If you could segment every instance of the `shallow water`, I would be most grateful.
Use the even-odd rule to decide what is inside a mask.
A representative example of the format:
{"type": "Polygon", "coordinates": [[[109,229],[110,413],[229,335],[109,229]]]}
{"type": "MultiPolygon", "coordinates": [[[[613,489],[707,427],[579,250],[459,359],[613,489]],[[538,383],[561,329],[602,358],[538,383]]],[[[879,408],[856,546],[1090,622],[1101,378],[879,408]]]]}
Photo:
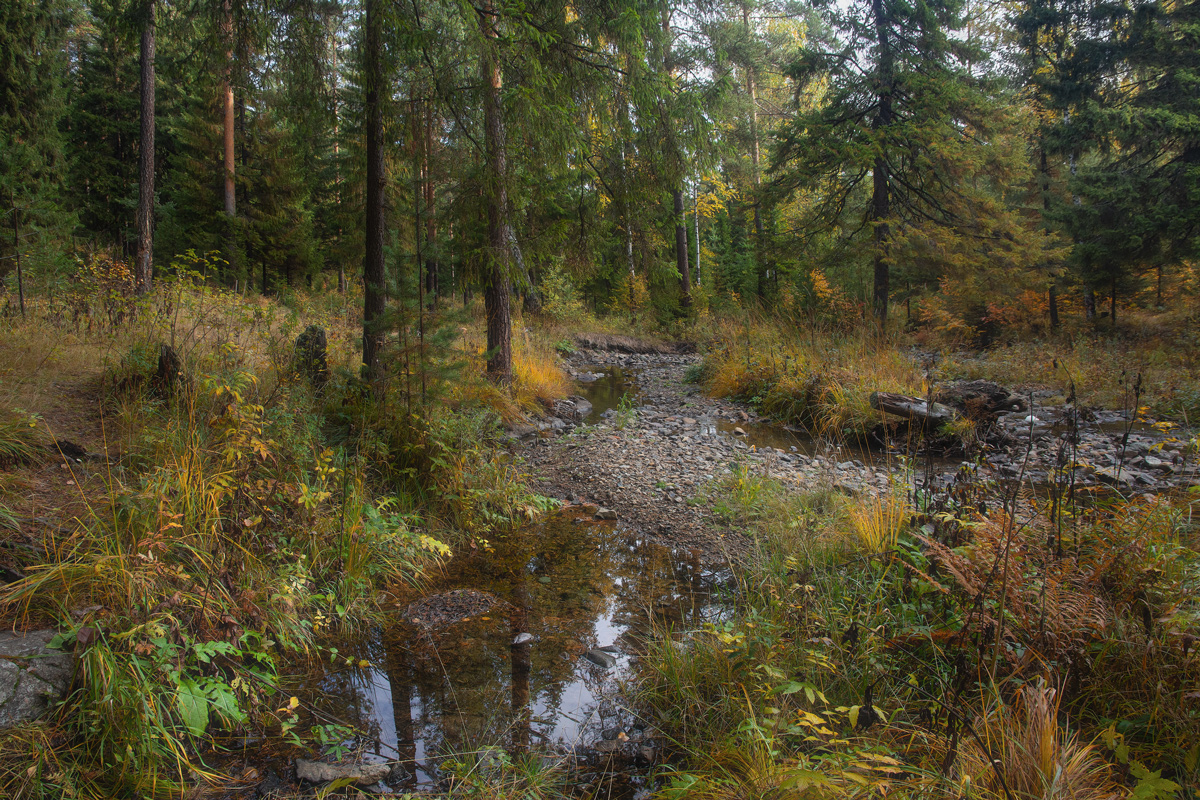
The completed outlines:
{"type": "Polygon", "coordinates": [[[329,672],[315,689],[330,717],[356,722],[370,732],[372,755],[404,763],[410,776],[392,787],[401,790],[435,786],[451,758],[471,763],[502,751],[571,759],[575,784],[601,789],[606,796],[632,797],[662,743],[625,703],[621,685],[632,676],[632,663],[651,629],[686,631],[721,615],[729,574],[702,566],[699,552],[674,552],[609,523],[599,523],[570,510],[554,514],[545,522],[492,540],[489,549],[462,550],[428,588],[398,601],[396,622],[356,648],[373,666],[329,672]],[[400,618],[410,602],[420,599],[423,608],[436,607],[438,598],[457,588],[487,592],[504,601],[487,611],[429,629],[400,618]],[[586,655],[607,647],[616,662],[610,669],[597,666],[586,655]]]}
{"type": "Polygon", "coordinates": [[[628,395],[637,396],[637,371],[610,365],[591,365],[582,367],[581,371],[601,374],[603,376],[593,381],[580,382],[580,394],[589,400],[593,406],[591,414],[586,417],[584,422],[590,424],[598,422],[606,411],[618,409],[621,401],[628,395]]]}

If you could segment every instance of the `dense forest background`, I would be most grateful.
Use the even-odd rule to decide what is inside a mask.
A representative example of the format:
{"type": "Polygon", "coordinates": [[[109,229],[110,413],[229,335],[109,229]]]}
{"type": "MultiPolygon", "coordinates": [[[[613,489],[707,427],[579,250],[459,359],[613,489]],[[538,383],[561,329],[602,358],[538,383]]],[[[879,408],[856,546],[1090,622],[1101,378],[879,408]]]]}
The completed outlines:
{"type": "Polygon", "coordinates": [[[1200,10],[1194,1],[1023,0],[1011,3],[887,0],[807,4],[761,0],[680,2],[364,3],[325,0],[177,2],[106,0],[12,0],[3,4],[0,64],[0,263],[10,314],[24,290],[54,295],[84,263],[125,271],[143,287],[187,252],[203,259],[209,278],[233,289],[285,295],[295,287],[366,285],[430,306],[486,289],[489,309],[507,308],[509,288],[534,309],[544,293],[574,292],[595,310],[655,314],[660,323],[750,302],[817,321],[891,317],[984,344],[1005,326],[1052,330],[1064,316],[1118,319],[1125,307],[1190,303],[1200,210],[1200,10]]]}

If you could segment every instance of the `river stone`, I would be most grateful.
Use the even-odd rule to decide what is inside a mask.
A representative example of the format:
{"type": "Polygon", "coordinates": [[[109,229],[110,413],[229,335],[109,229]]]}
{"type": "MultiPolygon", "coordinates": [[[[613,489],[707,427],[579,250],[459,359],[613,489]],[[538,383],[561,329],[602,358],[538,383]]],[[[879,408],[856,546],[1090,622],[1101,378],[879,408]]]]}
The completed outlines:
{"type": "Polygon", "coordinates": [[[37,718],[45,713],[52,704],[62,698],[70,684],[74,668],[74,657],[72,653],[50,648],[49,644],[56,634],[52,629],[25,633],[0,632],[0,730],[37,718]]]}
{"type": "Polygon", "coordinates": [[[589,650],[584,653],[584,658],[593,664],[607,670],[617,664],[617,657],[614,655],[598,648],[589,650]]]}
{"type": "Polygon", "coordinates": [[[569,399],[575,403],[577,416],[581,420],[593,413],[593,406],[591,402],[585,398],[573,394],[569,399]]]}
{"type": "Polygon", "coordinates": [[[594,518],[598,520],[607,521],[616,521],[618,517],[616,510],[601,507],[595,513],[594,518]]]}
{"type": "Polygon", "coordinates": [[[358,786],[369,786],[388,777],[392,769],[389,764],[334,764],[297,758],[296,763],[296,774],[298,779],[314,783],[328,783],[343,779],[353,779],[358,786]]]}
{"type": "Polygon", "coordinates": [[[1107,466],[1102,466],[1094,469],[1094,475],[1099,481],[1118,488],[1131,488],[1136,480],[1133,470],[1126,468],[1122,468],[1107,466]]]}

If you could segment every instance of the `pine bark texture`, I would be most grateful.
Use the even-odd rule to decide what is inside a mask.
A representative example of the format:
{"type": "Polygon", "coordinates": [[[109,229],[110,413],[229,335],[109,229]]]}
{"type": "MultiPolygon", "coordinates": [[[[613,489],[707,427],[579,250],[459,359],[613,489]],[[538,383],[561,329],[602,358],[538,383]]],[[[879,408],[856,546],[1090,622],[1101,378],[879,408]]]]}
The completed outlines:
{"type": "MultiPolygon", "coordinates": [[[[889,169],[885,147],[880,147],[880,154],[875,159],[873,170],[873,188],[871,206],[871,216],[874,223],[874,238],[875,246],[873,276],[873,301],[874,313],[881,326],[886,324],[890,286],[890,270],[887,258],[887,252],[890,236],[890,227],[887,221],[891,211],[891,191],[889,169]]],[[[893,122],[892,94],[894,81],[893,66],[888,33],[888,24],[882,0],[872,0],[872,7],[879,51],[879,75],[878,110],[874,126],[881,136],[887,136],[886,132],[893,122]]]]}
{"type": "Polygon", "coordinates": [[[691,279],[689,266],[688,241],[682,189],[676,188],[673,193],[675,228],[675,245],[677,264],[680,275],[681,284],[681,303],[685,308],[691,305],[691,279]]]}
{"type": "Polygon", "coordinates": [[[140,47],[140,132],[139,155],[139,189],[137,215],[138,240],[135,270],[136,289],[139,294],[147,293],[152,285],[155,176],[156,81],[155,64],[155,0],[148,0],[140,47]]]}
{"type": "Polygon", "coordinates": [[[378,386],[382,380],[384,372],[380,358],[383,342],[381,319],[385,310],[384,278],[385,192],[385,176],[383,146],[383,121],[380,92],[383,81],[380,42],[379,0],[367,0],[365,7],[365,61],[366,83],[365,104],[366,124],[365,128],[367,169],[364,273],[363,362],[366,366],[368,380],[378,386]]]}
{"type": "Polygon", "coordinates": [[[235,139],[234,135],[235,119],[233,81],[233,15],[232,0],[224,0],[222,7],[221,34],[226,46],[225,61],[222,84],[223,132],[224,202],[225,213],[232,219],[236,213],[235,174],[235,139]]]}
{"type": "Polygon", "coordinates": [[[480,26],[485,39],[485,56],[483,63],[485,94],[484,98],[485,142],[487,165],[487,231],[490,267],[484,294],[488,357],[486,371],[492,381],[506,386],[512,383],[511,299],[509,268],[509,246],[506,222],[507,198],[506,181],[507,159],[501,101],[502,73],[496,50],[497,33],[494,4],[486,2],[480,14],[480,26]]]}

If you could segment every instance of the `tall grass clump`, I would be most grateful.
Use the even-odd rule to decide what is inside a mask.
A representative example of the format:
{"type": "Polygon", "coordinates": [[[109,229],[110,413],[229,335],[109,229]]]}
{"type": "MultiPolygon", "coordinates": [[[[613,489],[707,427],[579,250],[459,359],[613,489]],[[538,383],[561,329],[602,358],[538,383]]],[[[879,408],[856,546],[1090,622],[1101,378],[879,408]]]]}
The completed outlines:
{"type": "Polygon", "coordinates": [[[4,467],[32,462],[38,459],[43,452],[44,441],[36,416],[19,412],[14,409],[0,409],[0,467],[4,467]]]}
{"type": "Polygon", "coordinates": [[[748,316],[744,319],[715,322],[701,377],[706,390],[714,396],[735,398],[752,404],[763,413],[786,422],[802,425],[816,434],[838,437],[859,437],[879,423],[882,415],[870,407],[869,396],[876,391],[923,395],[925,382],[919,365],[890,340],[869,332],[799,331],[770,318],[748,316]]]}

